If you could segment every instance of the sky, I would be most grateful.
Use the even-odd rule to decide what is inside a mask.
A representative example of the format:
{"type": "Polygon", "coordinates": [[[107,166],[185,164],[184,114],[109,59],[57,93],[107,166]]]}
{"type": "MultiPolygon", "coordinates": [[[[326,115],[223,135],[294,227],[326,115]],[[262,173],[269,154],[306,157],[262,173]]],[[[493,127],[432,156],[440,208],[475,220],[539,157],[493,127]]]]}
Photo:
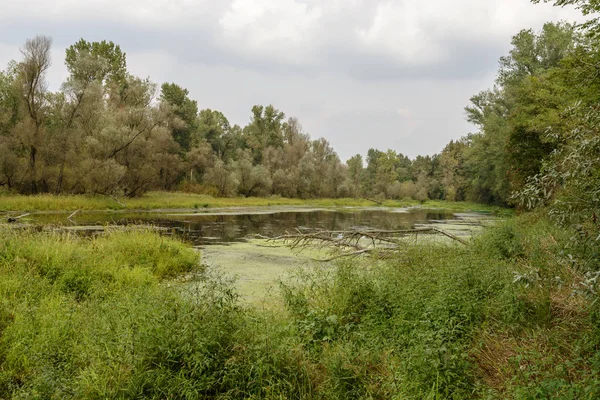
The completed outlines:
{"type": "Polygon", "coordinates": [[[53,37],[53,64],[48,76],[49,88],[56,91],[67,76],[64,60],[65,49],[81,38],[91,41],[110,40],[120,45],[127,54],[128,69],[134,75],[148,77],[155,83],[173,82],[187,88],[200,107],[221,110],[232,124],[246,125],[249,121],[253,104],[273,105],[290,117],[296,117],[312,138],[325,137],[344,161],[358,152],[364,156],[369,148],[388,149],[413,157],[441,152],[447,142],[477,130],[465,120],[464,108],[472,95],[493,86],[499,58],[509,52],[511,37],[522,29],[539,30],[546,21],[581,21],[578,10],[542,4],[534,5],[526,0],[54,0],[0,0],[0,68],[21,57],[19,49],[27,39],[40,34],[53,37]]]}

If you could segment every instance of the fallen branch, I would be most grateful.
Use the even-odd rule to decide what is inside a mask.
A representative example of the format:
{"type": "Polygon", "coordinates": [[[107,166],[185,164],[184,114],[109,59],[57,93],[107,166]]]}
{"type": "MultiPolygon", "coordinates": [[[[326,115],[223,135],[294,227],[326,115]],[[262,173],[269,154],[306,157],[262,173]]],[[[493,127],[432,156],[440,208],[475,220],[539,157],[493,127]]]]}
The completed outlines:
{"type": "Polygon", "coordinates": [[[412,235],[416,238],[418,234],[428,234],[435,235],[440,234],[465,245],[469,244],[465,240],[435,227],[424,227],[401,230],[380,230],[358,229],[343,231],[329,231],[321,230],[305,232],[298,230],[294,233],[288,233],[275,237],[269,237],[261,235],[255,235],[254,237],[271,241],[281,241],[290,248],[302,251],[307,248],[325,249],[334,254],[331,258],[315,260],[324,262],[331,261],[344,257],[352,257],[374,252],[376,251],[381,259],[387,257],[392,253],[397,253],[407,244],[402,239],[412,235]]]}
{"type": "Polygon", "coordinates": [[[77,210],[68,216],[67,218],[71,223],[75,224],[77,223],[73,220],[72,219],[75,215],[81,211],[79,208],[78,210],[77,210]]]}
{"type": "Polygon", "coordinates": [[[366,197],[363,198],[369,201],[373,202],[379,205],[383,205],[383,202],[370,198],[366,197]]]}
{"type": "Polygon", "coordinates": [[[456,236],[437,228],[431,228],[435,231],[443,235],[459,242],[463,244],[463,245],[467,245],[468,243],[464,240],[456,236]]]}
{"type": "Polygon", "coordinates": [[[121,206],[121,207],[126,208],[126,206],[117,199],[116,196],[111,195],[107,195],[121,206]]]}
{"type": "Polygon", "coordinates": [[[358,256],[364,254],[369,253],[373,251],[373,249],[364,249],[362,250],[350,253],[345,253],[326,259],[313,259],[316,261],[323,262],[327,262],[334,261],[341,258],[348,257],[358,256]]]}
{"type": "Polygon", "coordinates": [[[8,217],[7,220],[8,223],[12,223],[16,222],[20,219],[25,217],[31,215],[31,213],[27,213],[16,217],[8,217]]]}

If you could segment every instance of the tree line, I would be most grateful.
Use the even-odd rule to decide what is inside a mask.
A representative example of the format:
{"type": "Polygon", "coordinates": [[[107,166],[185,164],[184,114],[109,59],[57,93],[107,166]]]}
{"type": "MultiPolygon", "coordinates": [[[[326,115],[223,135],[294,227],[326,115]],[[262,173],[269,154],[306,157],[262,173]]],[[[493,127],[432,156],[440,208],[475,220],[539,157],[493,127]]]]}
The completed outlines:
{"type": "Polygon", "coordinates": [[[600,58],[593,24],[580,29],[566,23],[547,23],[541,31],[523,30],[513,37],[511,51],[501,59],[494,87],[472,97],[466,109],[466,117],[478,130],[448,144],[439,154],[410,158],[393,150],[368,149],[365,160],[359,153],[343,163],[326,138],[312,140],[296,118],[290,118],[273,106],[252,106],[249,124],[243,127],[231,124],[221,111],[201,109],[186,89],[172,82],[159,85],[128,73],[125,53],[114,42],[89,42],[82,39],[66,50],[65,63],[70,74],[57,92],[48,91],[46,75],[51,62],[51,39],[42,35],[24,42],[21,62],[12,61],[0,76],[0,186],[19,193],[88,193],[134,197],[150,190],[183,190],[220,196],[353,197],[380,199],[430,199],[465,200],[505,205],[536,205],[556,198],[556,194],[569,180],[567,172],[579,167],[586,174],[597,174],[596,164],[571,166],[579,156],[581,164],[586,162],[581,152],[595,152],[596,148],[580,149],[579,135],[594,140],[597,96],[600,79],[600,58]]]}

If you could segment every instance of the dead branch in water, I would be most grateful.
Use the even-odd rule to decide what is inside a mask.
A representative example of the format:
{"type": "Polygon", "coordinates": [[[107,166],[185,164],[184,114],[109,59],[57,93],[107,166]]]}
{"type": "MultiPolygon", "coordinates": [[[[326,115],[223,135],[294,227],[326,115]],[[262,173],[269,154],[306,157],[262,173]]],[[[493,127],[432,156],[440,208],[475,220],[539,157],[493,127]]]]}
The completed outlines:
{"type": "Polygon", "coordinates": [[[364,199],[375,203],[379,205],[383,205],[383,202],[372,198],[367,197],[363,197],[364,199]]]}
{"type": "Polygon", "coordinates": [[[76,224],[74,220],[72,219],[75,215],[81,211],[81,209],[80,211],[79,209],[75,211],[66,218],[71,222],[71,223],[76,224]]]}
{"type": "Polygon", "coordinates": [[[369,253],[377,253],[379,258],[384,258],[401,250],[406,243],[405,239],[414,236],[416,240],[418,234],[443,235],[462,244],[467,245],[465,240],[435,227],[418,228],[401,230],[382,230],[358,229],[339,231],[318,230],[314,231],[301,231],[297,229],[295,233],[288,233],[275,237],[266,237],[258,234],[255,237],[272,241],[281,241],[291,249],[301,251],[308,248],[327,250],[332,254],[331,258],[316,260],[326,262],[345,257],[354,257],[369,253]]]}
{"type": "Polygon", "coordinates": [[[8,217],[7,220],[8,223],[12,223],[16,222],[20,219],[28,216],[32,214],[31,213],[27,213],[16,217],[8,217]]]}
{"type": "Polygon", "coordinates": [[[116,196],[112,195],[109,194],[108,196],[122,207],[125,208],[126,208],[125,204],[124,204],[118,200],[118,198],[116,196]]]}

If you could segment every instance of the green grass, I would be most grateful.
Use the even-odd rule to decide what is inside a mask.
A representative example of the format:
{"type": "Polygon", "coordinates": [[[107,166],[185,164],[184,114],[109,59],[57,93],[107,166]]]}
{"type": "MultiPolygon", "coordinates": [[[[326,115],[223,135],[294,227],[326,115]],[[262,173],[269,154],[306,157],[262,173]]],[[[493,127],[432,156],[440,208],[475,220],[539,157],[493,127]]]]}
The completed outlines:
{"type": "Polygon", "coordinates": [[[243,306],[230,283],[215,275],[204,275],[199,285],[181,285],[192,270],[202,272],[196,252],[179,242],[147,232],[114,232],[102,237],[89,238],[30,231],[0,231],[0,398],[118,398],[393,399],[463,399],[467,398],[546,399],[595,399],[600,391],[600,305],[587,272],[577,267],[567,231],[555,227],[538,214],[513,218],[478,235],[470,245],[412,245],[392,260],[348,260],[332,265],[298,270],[294,277],[281,282],[282,306],[272,310],[243,306]]]}
{"type": "MultiPolygon", "coordinates": [[[[47,194],[31,196],[0,193],[0,211],[65,211],[86,210],[118,210],[122,209],[135,210],[171,209],[176,208],[195,209],[225,207],[297,206],[341,207],[348,206],[378,206],[374,202],[363,199],[291,199],[278,197],[256,198],[217,198],[207,195],[201,195],[177,192],[150,192],[138,198],[115,200],[106,196],[92,196],[76,195],[56,196],[47,194]]],[[[492,211],[500,211],[500,208],[473,203],[461,202],[430,201],[423,203],[415,201],[395,201],[389,200],[384,202],[385,207],[396,207],[419,206],[433,208],[441,208],[459,211],[473,210],[492,211]]]]}

